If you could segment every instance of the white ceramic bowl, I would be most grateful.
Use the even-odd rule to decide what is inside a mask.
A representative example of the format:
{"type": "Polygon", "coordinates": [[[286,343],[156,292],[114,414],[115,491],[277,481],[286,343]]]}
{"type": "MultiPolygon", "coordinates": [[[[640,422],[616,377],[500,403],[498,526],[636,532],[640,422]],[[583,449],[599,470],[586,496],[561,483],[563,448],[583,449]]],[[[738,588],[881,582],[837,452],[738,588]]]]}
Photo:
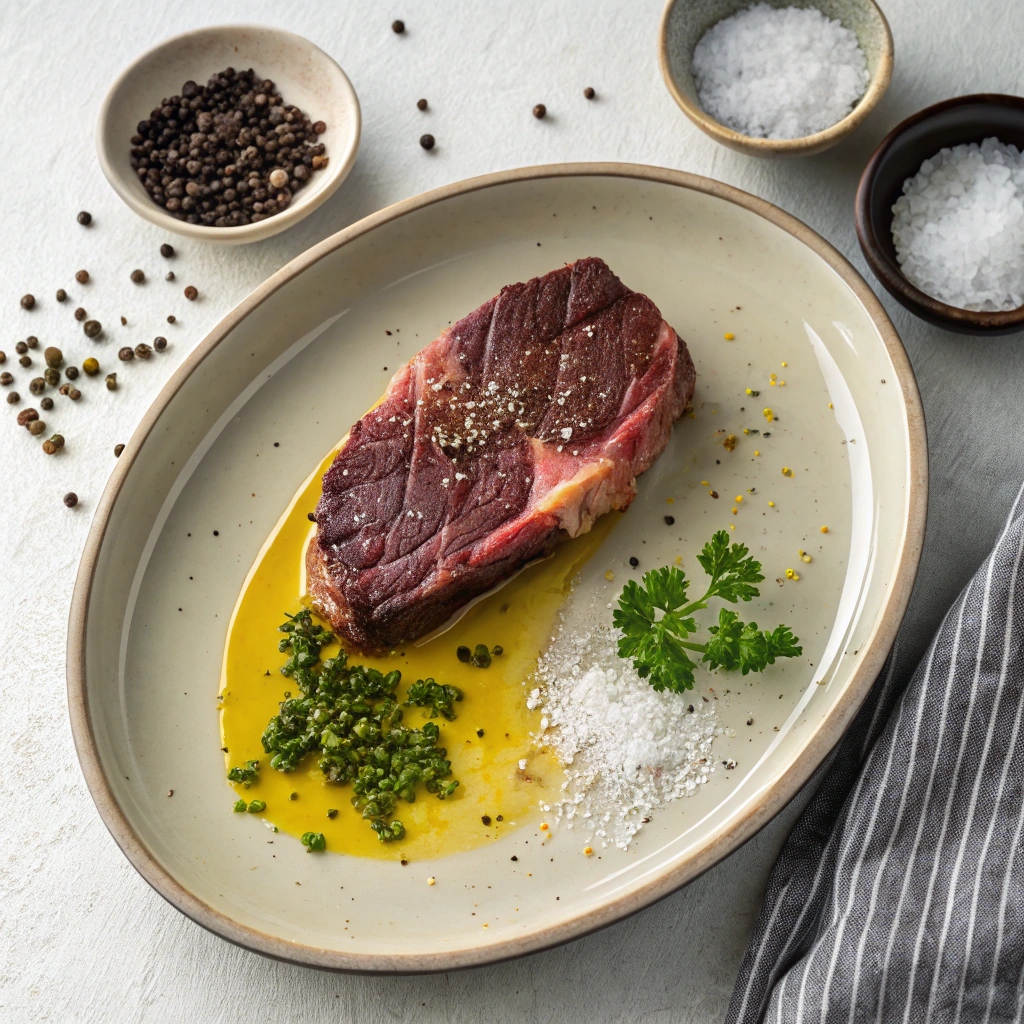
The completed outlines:
{"type": "Polygon", "coordinates": [[[100,110],[97,127],[97,147],[100,164],[112,187],[136,213],[166,230],[200,240],[230,244],[246,243],[269,237],[293,225],[324,203],[346,178],[355,160],[361,132],[361,116],[358,98],[346,74],[328,54],[303,37],[281,29],[250,25],[228,25],[203,28],[168,39],[140,56],[113,82],[100,110]],[[323,120],[328,128],[319,140],[325,144],[328,166],[313,174],[285,211],[254,224],[223,228],[189,224],[168,214],[150,198],[130,164],[130,140],[138,125],[163,98],[177,94],[188,79],[204,84],[211,75],[228,67],[255,69],[260,75],[273,80],[287,103],[299,106],[313,121],[323,120]]]}

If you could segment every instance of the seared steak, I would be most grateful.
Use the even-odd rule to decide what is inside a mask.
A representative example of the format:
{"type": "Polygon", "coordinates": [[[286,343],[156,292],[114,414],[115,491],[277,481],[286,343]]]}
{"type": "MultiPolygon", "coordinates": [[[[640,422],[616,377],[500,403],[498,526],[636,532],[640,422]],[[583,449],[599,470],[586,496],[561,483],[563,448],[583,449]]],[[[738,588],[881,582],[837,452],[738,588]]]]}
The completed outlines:
{"type": "Polygon", "coordinates": [[[626,288],[601,260],[591,257],[522,284],[512,285],[447,330],[395,374],[382,401],[353,426],[325,477],[316,513],[317,531],[307,550],[308,587],[315,607],[353,647],[381,651],[425,634],[448,619],[460,607],[563,539],[583,534],[605,511],[627,508],[635,495],[635,477],[653,464],[694,391],[695,371],[686,347],[649,298],[626,288]]]}

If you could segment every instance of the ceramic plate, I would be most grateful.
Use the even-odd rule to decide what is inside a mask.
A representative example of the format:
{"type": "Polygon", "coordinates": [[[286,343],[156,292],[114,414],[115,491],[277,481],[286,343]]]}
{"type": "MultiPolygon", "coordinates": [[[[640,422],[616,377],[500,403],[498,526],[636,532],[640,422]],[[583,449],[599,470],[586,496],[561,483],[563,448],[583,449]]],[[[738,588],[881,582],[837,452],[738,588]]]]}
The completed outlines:
{"type": "Polygon", "coordinates": [[[225,318],[167,384],[121,457],[100,504],[79,573],[71,613],[68,668],[71,723],[87,783],[110,831],[137,869],[169,901],[204,927],[259,952],[321,967],[377,971],[446,970],[536,951],[614,921],[679,888],[753,835],[795,794],[841,736],[883,662],[906,606],[917,565],[925,521],[927,443],[915,380],[900,341],[875,296],[840,255],[800,222],[758,199],[708,179],[633,165],[591,164],[526,169],[466,181],[393,206],[331,237],[279,271],[225,318]],[[626,851],[610,847],[585,858],[577,834],[561,827],[541,846],[537,818],[468,853],[416,863],[306,853],[297,841],[270,833],[255,815],[233,815],[220,744],[217,704],[225,630],[246,573],[294,492],[352,424],[383,392],[395,366],[502,287],[591,254],[602,257],[629,286],[650,295],[690,347],[699,374],[692,416],[680,420],[668,449],[640,482],[638,499],[583,569],[565,610],[570,618],[606,609],[638,556],[642,569],[692,556],[718,527],[747,543],[765,566],[761,615],[794,626],[806,654],[759,677],[702,676],[695,696],[716,703],[715,770],[706,786],[658,811],[626,851]]]}

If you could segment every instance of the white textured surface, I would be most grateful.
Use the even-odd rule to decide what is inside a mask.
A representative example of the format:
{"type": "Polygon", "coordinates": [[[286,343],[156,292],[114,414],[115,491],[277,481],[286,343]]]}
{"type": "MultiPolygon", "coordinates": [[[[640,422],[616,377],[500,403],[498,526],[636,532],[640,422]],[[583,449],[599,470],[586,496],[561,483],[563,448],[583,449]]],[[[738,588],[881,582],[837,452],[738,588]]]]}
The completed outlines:
{"type": "MultiPolygon", "coordinates": [[[[851,222],[858,173],[881,136],[902,117],[933,101],[975,91],[1024,92],[1017,45],[1024,29],[1024,5],[993,0],[893,0],[885,5],[895,36],[896,62],[891,91],[859,130],[836,149],[803,161],[763,162],[720,148],[685,120],[663,88],[656,62],[657,0],[630,3],[467,0],[461,4],[359,0],[332,4],[181,0],[167,7],[114,0],[103,5],[39,0],[0,6],[0,75],[7,112],[0,268],[1,346],[24,394],[29,375],[11,362],[14,342],[32,332],[80,361],[89,351],[70,312],[79,301],[112,329],[100,357],[109,363],[113,342],[170,338],[165,357],[118,369],[125,387],[114,395],[92,386],[77,407],[61,401],[49,419],[69,440],[63,456],[47,459],[1,403],[0,538],[4,555],[1,731],[7,751],[0,777],[0,1021],[379,1021],[699,1022],[720,1021],[767,870],[792,818],[792,809],[740,852],[679,894],[616,927],[529,960],[440,977],[382,978],[332,976],[261,959],[201,931],[152,893],[119,853],[100,822],[82,782],[67,725],[63,664],[67,606],[87,525],[113,461],[112,446],[126,438],[172,368],[228,309],[272,271],[312,243],[389,202],[449,181],[499,168],[561,160],[618,159],[661,164],[715,176],[771,200],[807,221],[863,268],[851,222]],[[129,213],[103,181],[92,148],[92,124],[106,85],[140,50],[188,26],[241,20],[279,24],[308,36],[335,56],[351,76],[364,108],[363,148],[349,181],[315,216],[277,238],[235,251],[181,242],[173,287],[162,280],[161,234],[129,213]],[[27,290],[43,300],[31,315],[16,300],[27,290]],[[135,265],[151,275],[141,289],[127,280],[135,265]],[[416,144],[424,130],[439,140],[429,155],[416,144]],[[69,488],[83,499],[73,512],[60,503],[69,488]],[[96,218],[88,231],[74,221],[83,206],[96,218]],[[80,288],[72,275],[87,266],[95,283],[80,288]],[[180,290],[192,282],[202,301],[186,304],[180,290]],[[74,301],[58,307],[51,295],[63,285],[74,301]],[[529,115],[538,101],[551,112],[543,123],[529,115]],[[388,25],[403,17],[409,31],[397,38],[388,25]],[[581,98],[586,84],[599,91],[593,104],[581,98]],[[414,105],[421,94],[432,104],[425,116],[414,105]]],[[[1024,372],[1024,339],[977,342],[924,326],[885,299],[911,354],[924,396],[933,455],[929,540],[911,613],[924,627],[934,623],[990,547],[1024,469],[1017,409],[1024,372]]]]}

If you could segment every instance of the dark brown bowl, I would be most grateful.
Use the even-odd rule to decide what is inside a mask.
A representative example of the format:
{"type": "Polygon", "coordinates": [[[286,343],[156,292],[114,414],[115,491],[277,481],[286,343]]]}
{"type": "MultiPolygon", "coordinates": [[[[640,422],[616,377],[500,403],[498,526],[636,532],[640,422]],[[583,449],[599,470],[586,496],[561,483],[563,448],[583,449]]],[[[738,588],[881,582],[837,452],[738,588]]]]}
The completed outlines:
{"type": "Polygon", "coordinates": [[[885,288],[906,308],[929,323],[964,334],[995,336],[1024,330],[1024,306],[1003,312],[984,312],[961,309],[932,298],[909,282],[900,269],[892,236],[892,207],[901,194],[905,180],[917,173],[924,160],[937,154],[944,147],[976,142],[995,135],[1001,142],[1024,149],[1024,98],[997,94],[978,94],[951,99],[929,107],[909,117],[890,132],[876,150],[860,177],[855,206],[857,236],[866,260],[885,288]]]}

